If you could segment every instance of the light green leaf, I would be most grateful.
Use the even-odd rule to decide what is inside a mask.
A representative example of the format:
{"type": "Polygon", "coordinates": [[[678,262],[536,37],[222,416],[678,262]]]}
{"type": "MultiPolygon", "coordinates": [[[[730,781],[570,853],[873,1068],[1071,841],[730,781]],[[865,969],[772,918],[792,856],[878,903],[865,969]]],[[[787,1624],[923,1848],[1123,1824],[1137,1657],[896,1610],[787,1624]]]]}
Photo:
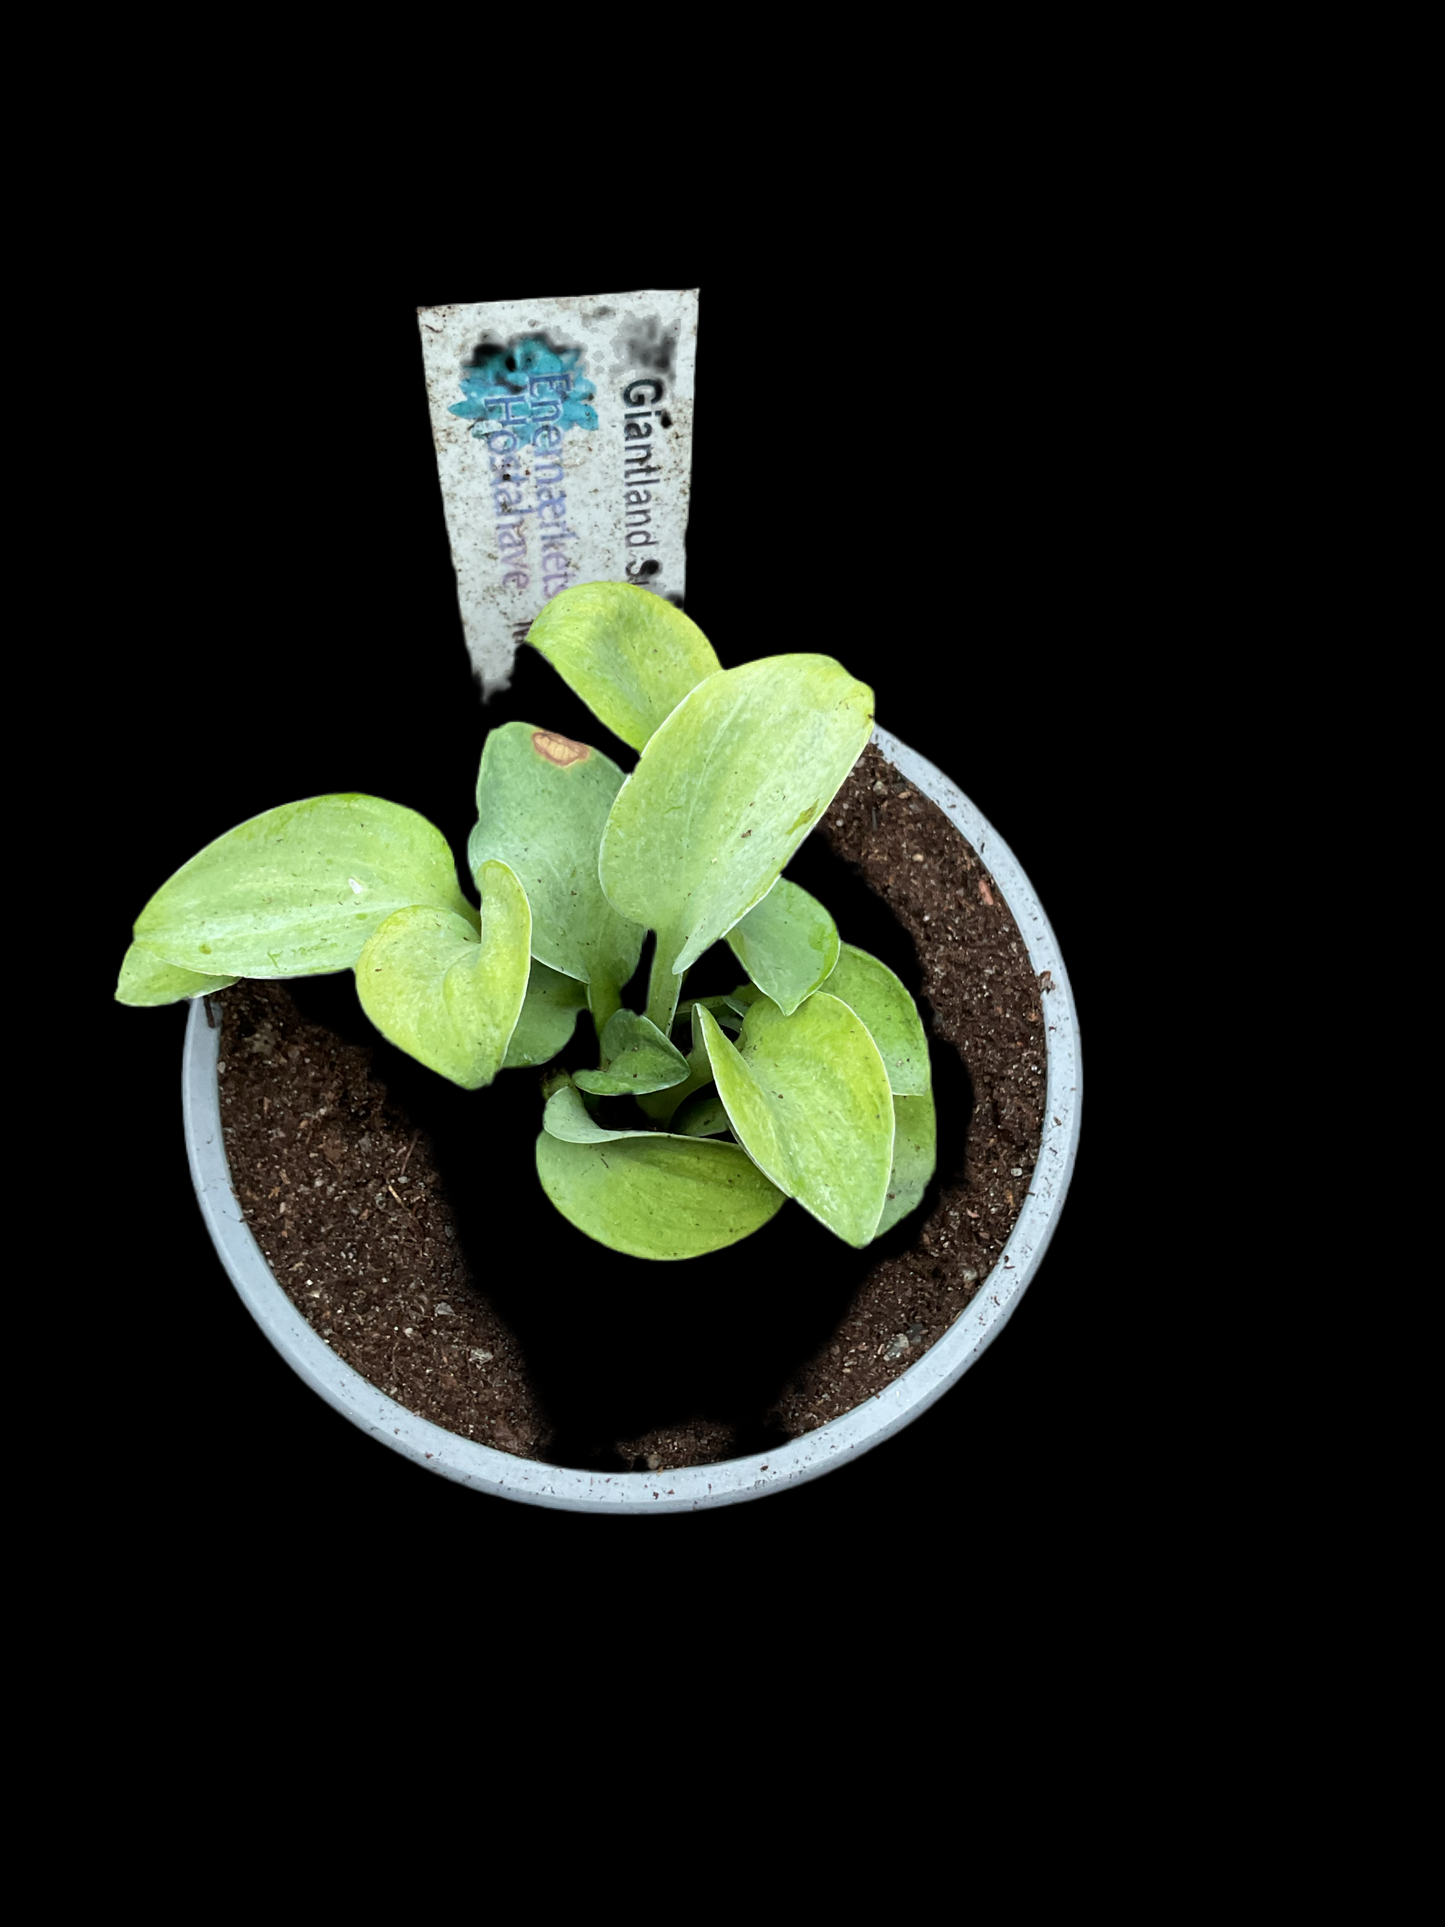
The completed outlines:
{"type": "Polygon", "coordinates": [[[926,1035],[913,998],[894,972],[876,958],[850,944],[843,943],[837,965],[827,983],[827,992],[853,1008],[874,1037],[889,1073],[890,1086],[895,1095],[917,1096],[931,1090],[931,1069],[926,1035]]]}
{"type": "Polygon", "coordinates": [[[144,945],[133,942],[127,949],[121,965],[115,996],[122,1004],[140,1007],[155,1007],[220,991],[238,980],[233,976],[211,976],[195,973],[167,963],[144,945]]]}
{"type": "Polygon", "coordinates": [[[704,1138],[654,1133],[624,1141],[595,1143],[565,1142],[543,1130],[537,1140],[537,1169],[544,1191],[564,1217],[587,1236],[627,1255],[664,1261],[690,1258],[731,1245],[760,1228],[781,1208],[785,1198],[737,1145],[704,1138]]]}
{"type": "Polygon", "coordinates": [[[599,867],[603,889],[620,915],[658,931],[655,969],[680,975],[761,900],[836,792],[868,740],[872,724],[873,692],[829,657],[798,654],[769,658],[711,676],[692,691],[655,731],[616,797],[602,839],[599,867]]]}
{"type": "Polygon", "coordinates": [[[468,1090],[488,1085],[502,1066],[523,1005],[529,972],[530,914],[523,886],[505,864],[488,861],[478,877],[482,898],[480,938],[467,919],[426,906],[412,906],[394,913],[369,940],[355,966],[358,994],[364,1011],[384,1036],[414,1058],[468,1090]]]}
{"type": "Polygon", "coordinates": [[[785,877],[779,877],[766,896],[727,933],[727,942],[756,988],[769,997],[787,1015],[823,984],[835,966],[839,953],[839,934],[833,917],[819,901],[785,877]]]}
{"type": "MultiPolygon", "coordinates": [[[[687,1057],[688,1075],[684,1081],[650,1094],[639,1095],[638,1102],[644,1113],[658,1123],[669,1123],[681,1105],[695,1093],[712,1083],[712,1070],[705,1046],[699,1033],[697,1011],[702,1003],[710,1008],[715,999],[693,1000],[690,1008],[692,1045],[687,1057]]],[[[741,1023],[735,1012],[725,1015],[735,1026],[741,1023]]]]}
{"type": "Polygon", "coordinates": [[[609,1019],[601,1037],[601,1050],[608,1067],[604,1070],[574,1072],[574,1082],[581,1088],[598,1095],[636,1095],[659,1091],[682,1082],[688,1075],[688,1060],[646,1017],[622,1008],[609,1019]]]}
{"type": "Polygon", "coordinates": [[[745,982],[727,995],[725,1000],[733,1011],[740,1017],[744,1017],[752,1005],[763,994],[752,982],[745,982]]]}
{"type": "Polygon", "coordinates": [[[717,1085],[736,1138],[770,1179],[845,1241],[860,1248],[873,1238],[885,1199],[892,1162],[894,1115],[886,1068],[863,1022],[843,1003],[822,990],[787,1017],[768,998],[759,998],[749,1011],[737,1046],[732,1045],[706,1010],[698,1014],[717,1085]]]}
{"type": "Polygon", "coordinates": [[[741,1026],[741,1013],[735,1010],[727,996],[712,996],[704,998],[682,1000],[677,1007],[676,1022],[680,1023],[689,1018],[694,1008],[700,1004],[707,1008],[724,1027],[736,1031],[741,1026]]]}
{"type": "Polygon", "coordinates": [[[506,1052],[503,1068],[516,1068],[544,1064],[561,1052],[572,1036],[579,1011],[587,1006],[586,986],[571,977],[555,971],[533,957],[523,1006],[506,1052]]]}
{"type": "Polygon", "coordinates": [[[579,980],[620,989],[635,972],[646,930],[621,918],[604,896],[597,874],[598,849],[608,814],[624,775],[617,765],[597,750],[521,721],[493,728],[484,745],[476,791],[478,819],[468,841],[468,862],[473,875],[483,862],[493,858],[507,863],[522,881],[532,911],[532,953],[551,968],[579,980]]]}
{"type": "Polygon", "coordinates": [[[918,1206],[933,1175],[936,1164],[936,1121],[934,1100],[931,1092],[919,1096],[893,1096],[895,1120],[893,1159],[886,1198],[875,1235],[880,1236],[918,1206]]]}
{"type": "Polygon", "coordinates": [[[726,1109],[714,1086],[709,1086],[696,1092],[683,1104],[678,1107],[671,1121],[671,1128],[676,1135],[710,1136],[727,1132],[730,1126],[726,1109]]]}
{"type": "Polygon", "coordinates": [[[554,1092],[544,1108],[543,1127],[547,1133],[567,1142],[598,1143],[626,1138],[656,1136],[656,1132],[645,1127],[610,1129],[597,1124],[588,1109],[578,1089],[567,1083],[554,1092]]]}
{"type": "Polygon", "coordinates": [[[690,690],[722,667],[702,630],[669,601],[636,586],[611,582],[588,582],[563,590],[548,602],[531,625],[526,641],[536,647],[598,718],[633,749],[641,750],[655,730],[690,690]]]}
{"type": "Polygon", "coordinates": [[[362,793],[313,797],[264,812],[215,839],[171,877],[148,902],[134,926],[134,937],[167,962],[192,970],[270,980],[353,968],[365,943],[386,919],[402,908],[425,904],[466,918],[476,930],[477,914],[458,889],[455,862],[442,834],[419,813],[362,793]]]}

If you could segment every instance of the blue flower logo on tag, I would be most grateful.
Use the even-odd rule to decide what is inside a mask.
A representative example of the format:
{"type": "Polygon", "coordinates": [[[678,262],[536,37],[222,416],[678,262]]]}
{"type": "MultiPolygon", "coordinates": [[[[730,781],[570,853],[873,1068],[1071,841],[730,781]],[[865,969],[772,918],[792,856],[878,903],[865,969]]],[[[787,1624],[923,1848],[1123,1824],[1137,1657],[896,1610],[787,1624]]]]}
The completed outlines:
{"type": "MultiPolygon", "coordinates": [[[[464,400],[451,404],[448,411],[473,422],[472,435],[485,437],[501,431],[515,437],[516,443],[532,444],[540,427],[560,432],[570,428],[596,429],[600,421],[591,401],[596,386],[581,373],[582,349],[554,350],[542,336],[526,336],[503,347],[481,350],[462,371],[460,379],[464,400]]],[[[543,436],[544,445],[556,446],[554,435],[543,436]]]]}

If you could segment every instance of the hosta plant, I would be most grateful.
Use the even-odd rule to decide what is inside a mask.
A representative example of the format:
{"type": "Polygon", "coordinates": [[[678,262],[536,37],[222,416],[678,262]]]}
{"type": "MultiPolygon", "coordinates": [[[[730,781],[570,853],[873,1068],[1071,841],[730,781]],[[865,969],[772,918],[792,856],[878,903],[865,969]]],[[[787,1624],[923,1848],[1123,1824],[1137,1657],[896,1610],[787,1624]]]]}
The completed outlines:
{"type": "MultiPolygon", "coordinates": [[[[589,1237],[639,1258],[680,1259],[724,1247],[760,1228],[791,1198],[851,1246],[863,1247],[917,1206],[934,1168],[935,1125],[927,1042],[911,994],[885,964],[843,940],[827,908],[782,873],[870,739],[873,693],[828,655],[787,653],[724,670],[700,629],[670,602],[627,584],[590,583],[563,591],[545,606],[527,637],[601,722],[637,755],[630,772],[596,748],[517,721],[492,730],[483,746],[467,862],[480,907],[460,892],[453,855],[439,831],[411,809],[364,794],[320,795],[263,812],[212,841],[162,885],[137,918],[115,993],[124,1004],[155,1005],[203,995],[244,978],[280,979],[352,969],[363,1010],[390,1042],[460,1086],[479,1090],[506,1070],[547,1065],[535,1162],[543,1189],[561,1214],[589,1237]],[[733,987],[681,998],[691,967],[724,938],[743,974],[733,987]],[[568,1072],[555,1065],[585,1007],[596,1035],[597,1065],[568,1072]],[[655,937],[644,1010],[624,1002],[649,932],[655,937]]],[[[536,1103],[534,1081],[517,1098],[536,1103]]]]}

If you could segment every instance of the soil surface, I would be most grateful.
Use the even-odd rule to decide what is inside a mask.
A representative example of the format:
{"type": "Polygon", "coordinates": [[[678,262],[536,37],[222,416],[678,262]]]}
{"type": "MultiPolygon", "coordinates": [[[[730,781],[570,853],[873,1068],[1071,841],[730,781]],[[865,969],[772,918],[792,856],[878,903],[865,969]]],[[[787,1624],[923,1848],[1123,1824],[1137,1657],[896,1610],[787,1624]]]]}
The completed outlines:
{"type": "MultiPolygon", "coordinates": [[[[540,1070],[505,1072],[486,1092],[464,1093],[391,1047],[360,1013],[350,973],[281,983],[241,982],[209,1001],[220,1018],[222,1113],[232,1184],[272,1271],[313,1327],[363,1376],[406,1408],[446,1429],[528,1458],[605,1470],[662,1470],[747,1455],[797,1437],[882,1391],[940,1337],[987,1280],[1021,1208],[1039,1151],[1045,1087],[1045,997],[997,882],[951,822],[870,745],[787,873],[832,909],[844,938],[883,958],[915,994],[929,1038],[938,1118],[938,1168],[921,1207],[862,1253],[852,1251],[793,1203],[739,1246],[676,1266],[623,1259],[582,1237],[546,1203],[532,1163],[542,1104],[540,1070]]],[[[688,996],[732,990],[743,972],[720,945],[688,976],[688,996]]],[[[563,1065],[596,1063],[585,1012],[563,1065]]]]}

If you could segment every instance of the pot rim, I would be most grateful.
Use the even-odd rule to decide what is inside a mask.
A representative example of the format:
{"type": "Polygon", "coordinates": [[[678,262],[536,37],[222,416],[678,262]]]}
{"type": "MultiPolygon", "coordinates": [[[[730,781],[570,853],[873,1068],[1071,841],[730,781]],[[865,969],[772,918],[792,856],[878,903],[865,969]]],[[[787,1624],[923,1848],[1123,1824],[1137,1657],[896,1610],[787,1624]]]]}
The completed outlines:
{"type": "Polygon", "coordinates": [[[277,1351],[324,1400],[363,1431],[422,1467],[473,1489],[542,1506],[588,1512],[680,1512],[752,1499],[823,1475],[893,1436],[956,1384],[1002,1330],[1047,1251],[1072,1174],[1080,1135],[1081,1079],[1078,1019],[1070,983],[1050,921],[1012,850],[966,796],[929,761],[876,725],[870,739],[903,776],[939,806],[988,865],[1021,932],[1034,974],[1050,971],[1052,988],[1043,994],[1047,1027],[1046,1108],[1038,1164],[1013,1230],[983,1289],[923,1356],[885,1390],[799,1439],[746,1457],[662,1472],[603,1473],[528,1460],[456,1435],[406,1410],[347,1365],[298,1313],[271,1272],[232,1188],[224,1146],[218,1073],[220,1029],[208,1025],[200,998],[192,1001],[184,1047],[182,1089],[186,1150],[201,1212],[222,1264],[246,1307],[277,1351]]]}

